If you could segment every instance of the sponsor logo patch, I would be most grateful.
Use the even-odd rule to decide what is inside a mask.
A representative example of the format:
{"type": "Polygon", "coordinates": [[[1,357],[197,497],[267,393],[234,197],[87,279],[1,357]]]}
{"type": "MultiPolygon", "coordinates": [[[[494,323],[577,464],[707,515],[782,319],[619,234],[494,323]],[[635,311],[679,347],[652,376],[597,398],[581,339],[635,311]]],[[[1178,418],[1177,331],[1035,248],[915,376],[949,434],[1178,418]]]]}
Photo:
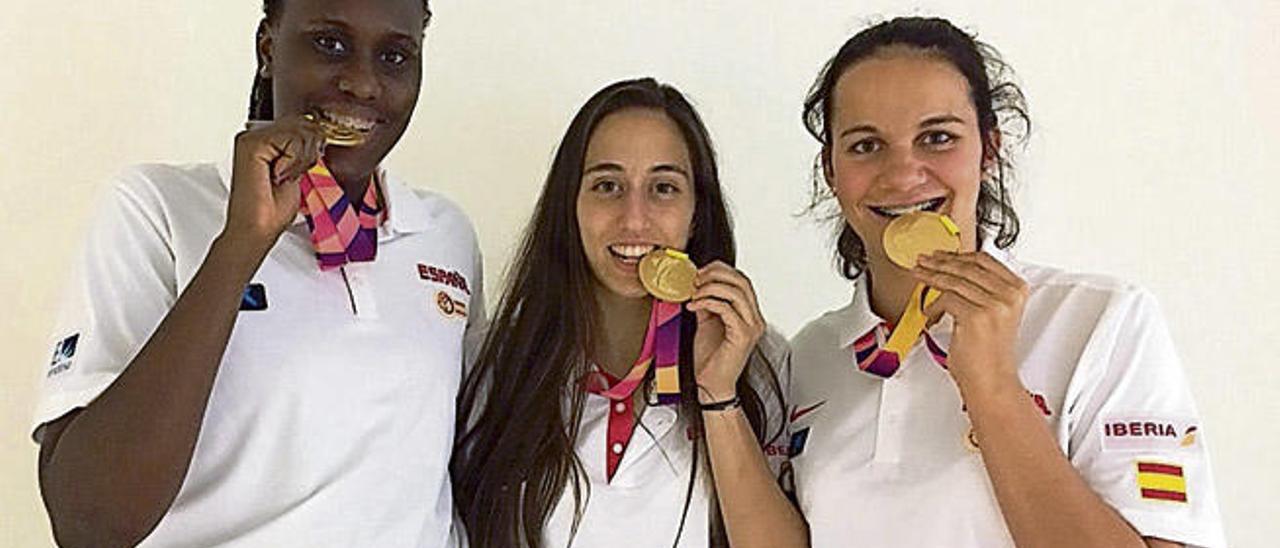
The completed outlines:
{"type": "Polygon", "coordinates": [[[1172,464],[1148,461],[1136,461],[1136,475],[1139,492],[1141,499],[1182,503],[1187,503],[1187,490],[1182,466],[1172,464]]]}
{"type": "Polygon", "coordinates": [[[437,307],[441,314],[448,318],[467,318],[467,305],[465,302],[455,299],[445,291],[437,291],[434,299],[437,307]]]}
{"type": "Polygon", "coordinates": [[[442,284],[457,289],[470,297],[471,293],[466,277],[459,272],[427,264],[419,263],[417,266],[418,273],[421,279],[432,282],[442,284]]]}
{"type": "Polygon", "coordinates": [[[1103,451],[1172,451],[1196,446],[1198,428],[1194,421],[1183,419],[1175,419],[1151,417],[1114,417],[1104,419],[1101,427],[1103,436],[1103,451]]]}
{"type": "Polygon", "coordinates": [[[810,428],[806,428],[793,433],[790,440],[789,455],[793,458],[801,454],[807,444],[807,439],[810,432],[810,428]]]}
{"type": "Polygon", "coordinates": [[[245,289],[242,295],[242,300],[239,309],[245,311],[259,311],[267,309],[267,299],[264,285],[260,283],[250,283],[245,289]]]}
{"type": "Polygon", "coordinates": [[[78,345],[79,333],[76,333],[69,336],[56,344],[53,353],[50,364],[50,368],[46,375],[46,378],[60,374],[70,369],[78,345]]]}

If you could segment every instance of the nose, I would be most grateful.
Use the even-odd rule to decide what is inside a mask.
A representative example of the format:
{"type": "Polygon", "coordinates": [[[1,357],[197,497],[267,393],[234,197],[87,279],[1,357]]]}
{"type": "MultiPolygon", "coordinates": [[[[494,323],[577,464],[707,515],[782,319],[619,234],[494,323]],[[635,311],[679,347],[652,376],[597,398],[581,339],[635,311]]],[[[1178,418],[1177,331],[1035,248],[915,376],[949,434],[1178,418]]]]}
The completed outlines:
{"type": "Polygon", "coordinates": [[[900,190],[908,190],[926,182],[926,175],[925,162],[918,158],[915,151],[911,148],[891,149],[887,163],[879,178],[879,183],[885,186],[900,190]]]}
{"type": "Polygon", "coordinates": [[[381,90],[381,85],[371,61],[357,57],[344,65],[336,76],[336,86],[340,92],[360,101],[367,102],[377,99],[381,90]]]}
{"type": "Polygon", "coordinates": [[[622,228],[629,232],[641,233],[649,227],[651,216],[651,206],[647,194],[641,185],[632,183],[623,198],[621,217],[619,221],[622,228]]]}

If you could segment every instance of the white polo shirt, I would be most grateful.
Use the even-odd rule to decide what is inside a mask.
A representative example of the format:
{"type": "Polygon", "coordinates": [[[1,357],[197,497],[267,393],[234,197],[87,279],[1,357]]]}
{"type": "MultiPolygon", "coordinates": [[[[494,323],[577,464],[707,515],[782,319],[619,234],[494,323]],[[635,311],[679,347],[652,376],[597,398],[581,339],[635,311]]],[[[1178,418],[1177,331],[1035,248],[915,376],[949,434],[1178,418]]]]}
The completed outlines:
{"type": "MultiPolygon", "coordinates": [[[[857,368],[852,343],[882,321],[869,308],[866,275],[858,280],[852,303],[813,320],[793,338],[792,457],[797,495],[816,547],[847,546],[884,547],[919,546],[982,547],[1013,546],[977,446],[970,442],[971,427],[954,381],[930,353],[922,336],[895,375],[885,380],[857,368]]],[[[1031,286],[1016,347],[1021,381],[1042,412],[1062,451],[1085,481],[1141,534],[1198,546],[1221,547],[1224,541],[1202,426],[1168,331],[1153,297],[1142,289],[1109,278],[1014,262],[1005,252],[987,246],[986,250],[1025,280],[1031,286]]],[[[952,323],[949,315],[928,330],[943,350],[949,345],[952,323]]]]}
{"type": "MultiPolygon", "coordinates": [[[[715,490],[706,466],[699,466],[690,497],[689,486],[693,468],[693,444],[688,425],[672,406],[649,406],[640,416],[612,481],[607,479],[608,421],[614,405],[604,396],[587,394],[576,449],[590,486],[590,493],[572,546],[585,548],[618,546],[699,548],[709,546],[710,522],[710,502],[715,490]],[[682,532],[680,526],[687,497],[688,505],[682,532]]],[[[765,400],[768,411],[768,434],[782,432],[762,448],[775,475],[786,458],[785,412],[777,404],[764,379],[752,379],[752,384],[765,400]]],[[[544,529],[544,547],[561,548],[569,546],[575,506],[571,487],[567,487],[544,529]]],[[[774,366],[784,396],[788,385],[787,342],[777,331],[769,330],[761,340],[762,350],[774,366]]]]}
{"type": "MultiPolygon", "coordinates": [[[[484,323],[481,262],[473,227],[458,207],[436,194],[411,188],[384,174],[384,196],[389,217],[379,228],[377,261],[321,272],[302,217],[285,231],[251,280],[213,388],[189,470],[173,505],[142,546],[335,546],[437,547],[445,545],[452,522],[452,500],[447,466],[452,449],[456,394],[460,383],[464,330],[484,323]]],[[[224,224],[230,178],[227,164],[143,165],[124,171],[108,190],[65,295],[35,416],[36,440],[41,425],[92,402],[121,373],[190,282],[224,224]]]]}

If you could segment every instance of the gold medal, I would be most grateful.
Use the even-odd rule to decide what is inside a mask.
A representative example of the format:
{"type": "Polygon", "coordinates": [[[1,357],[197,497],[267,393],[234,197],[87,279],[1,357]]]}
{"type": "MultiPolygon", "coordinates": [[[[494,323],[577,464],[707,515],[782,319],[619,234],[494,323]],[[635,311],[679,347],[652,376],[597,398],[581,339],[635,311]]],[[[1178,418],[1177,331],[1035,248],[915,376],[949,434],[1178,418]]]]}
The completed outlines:
{"type": "Polygon", "coordinates": [[[697,267],[686,254],[676,250],[663,248],[652,251],[643,257],[638,266],[640,280],[647,291],[660,300],[676,303],[689,300],[695,291],[694,283],[697,273],[697,267]]]}
{"type": "Polygon", "coordinates": [[[308,120],[316,123],[320,126],[321,130],[324,135],[326,144],[337,146],[349,147],[359,145],[363,143],[366,137],[364,133],[359,131],[336,124],[324,118],[311,113],[308,113],[303,116],[308,120]]]}
{"type": "Polygon", "coordinates": [[[899,216],[889,223],[883,234],[883,245],[888,258],[896,264],[906,269],[912,269],[917,265],[917,257],[939,251],[959,252],[960,244],[959,228],[947,216],[927,211],[920,211],[899,216]]]}

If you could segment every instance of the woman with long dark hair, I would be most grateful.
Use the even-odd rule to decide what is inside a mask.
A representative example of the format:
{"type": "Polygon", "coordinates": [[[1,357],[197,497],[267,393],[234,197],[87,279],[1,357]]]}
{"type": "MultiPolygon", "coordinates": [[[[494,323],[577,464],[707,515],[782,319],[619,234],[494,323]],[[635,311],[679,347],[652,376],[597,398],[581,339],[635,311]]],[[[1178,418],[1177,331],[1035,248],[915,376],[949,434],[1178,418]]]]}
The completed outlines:
{"type": "Polygon", "coordinates": [[[1008,251],[1020,228],[1009,197],[1010,149],[1029,129],[1025,101],[994,50],[942,19],[906,17],[871,26],[847,40],[822,71],[805,103],[804,122],[821,146],[814,184],[815,205],[833,197],[841,210],[837,251],[843,275],[855,282],[852,302],[809,323],[793,340],[793,464],[796,494],[817,546],[1222,546],[1223,540],[1203,431],[1170,337],[1152,296],[1141,288],[1104,276],[1071,273],[1014,259],[1008,251]],[[912,224],[933,230],[928,237],[950,250],[904,256],[912,224]]]}
{"type": "Polygon", "coordinates": [[[460,513],[473,546],[725,546],[790,546],[805,544],[804,524],[777,484],[776,472],[784,455],[782,380],[786,378],[784,342],[765,328],[749,279],[733,267],[736,246],[720,189],[714,153],[706,129],[689,103],[672,87],[645,79],[618,82],[596,93],[572,119],[508,275],[507,287],[465,386],[459,410],[459,436],[452,468],[460,513]],[[664,248],[684,253],[698,266],[695,291],[685,307],[656,300],[647,295],[636,270],[643,255],[664,248]],[[664,372],[663,345],[678,366],[664,372]]]}
{"type": "Polygon", "coordinates": [[[41,487],[57,541],[61,546],[329,546],[438,547],[449,542],[452,504],[448,473],[465,330],[482,316],[480,260],[471,224],[457,207],[435,193],[412,189],[380,166],[409,123],[421,87],[423,38],[430,13],[424,0],[337,2],[322,0],[267,0],[256,38],[258,61],[250,108],[251,128],[236,135],[231,162],[132,167],[116,180],[102,204],[63,308],[37,414],[41,487]]]}

